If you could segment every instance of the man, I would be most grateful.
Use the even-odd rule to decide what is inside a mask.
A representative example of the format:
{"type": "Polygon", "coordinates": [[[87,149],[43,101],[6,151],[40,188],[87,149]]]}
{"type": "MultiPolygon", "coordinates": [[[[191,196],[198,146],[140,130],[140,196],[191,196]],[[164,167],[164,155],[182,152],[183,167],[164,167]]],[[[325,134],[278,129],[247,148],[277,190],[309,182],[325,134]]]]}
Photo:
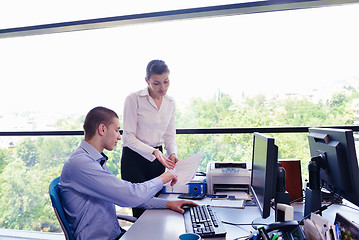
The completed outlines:
{"type": "Polygon", "coordinates": [[[169,183],[173,186],[177,180],[177,176],[170,172],[166,172],[159,176],[151,180],[141,183],[132,183],[118,178],[108,171],[106,164],[107,158],[103,151],[105,149],[110,151],[114,149],[120,139],[121,141],[119,119],[116,113],[109,109],[102,107],[96,107],[87,114],[84,124],[85,137],[78,148],[73,152],[65,163],[61,174],[59,188],[60,188],[65,212],[75,239],[79,240],[84,239],[118,239],[126,232],[120,227],[116,217],[115,204],[124,207],[140,207],[145,209],[154,208],[168,208],[183,214],[184,210],[181,208],[185,205],[196,205],[194,202],[182,200],[172,201],[153,197],[157,192],[162,189],[163,185],[169,183]]]}

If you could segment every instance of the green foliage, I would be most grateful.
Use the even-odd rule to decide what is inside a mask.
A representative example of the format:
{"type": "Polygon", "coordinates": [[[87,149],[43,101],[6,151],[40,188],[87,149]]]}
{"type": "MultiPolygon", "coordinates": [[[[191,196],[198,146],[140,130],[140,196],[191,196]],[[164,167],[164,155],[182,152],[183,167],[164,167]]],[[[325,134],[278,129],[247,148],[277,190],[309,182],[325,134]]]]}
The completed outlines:
{"type": "Polygon", "coordinates": [[[51,180],[60,175],[63,163],[69,155],[77,146],[80,139],[79,137],[66,137],[54,138],[50,137],[46,138],[41,137],[34,139],[26,138],[19,142],[15,150],[14,157],[10,158],[0,177],[0,227],[29,230],[44,230],[59,231],[61,230],[51,205],[48,193],[48,187],[51,180]]]}
{"type": "MultiPolygon", "coordinates": [[[[316,103],[306,98],[298,97],[289,97],[282,99],[269,99],[262,95],[244,98],[240,103],[236,104],[224,94],[217,98],[216,97],[206,100],[194,98],[190,104],[183,108],[186,110],[176,114],[177,128],[239,127],[307,126],[319,126],[342,125],[353,124],[355,111],[353,105],[349,103],[353,99],[352,95],[347,95],[343,93],[335,93],[332,99],[326,103],[320,102],[316,103]]],[[[179,147],[178,154],[180,159],[202,151],[204,156],[201,162],[200,170],[205,171],[208,161],[243,161],[250,162],[252,149],[252,134],[224,134],[222,135],[183,135],[177,136],[176,140],[179,147]]],[[[307,134],[271,134],[275,137],[279,150],[279,158],[284,159],[300,159],[302,164],[303,178],[307,178],[307,165],[310,159],[307,138],[307,134]]]]}
{"type": "MultiPolygon", "coordinates": [[[[48,185],[53,178],[59,176],[64,162],[81,141],[82,137],[39,137],[35,138],[24,138],[17,142],[15,149],[0,149],[0,227],[30,230],[53,231],[61,231],[48,196],[48,185]]],[[[348,87],[352,94],[337,93],[327,102],[314,102],[306,98],[292,97],[269,99],[262,95],[244,98],[240,102],[235,102],[227,95],[219,92],[218,96],[207,99],[193,98],[188,106],[184,106],[176,111],[176,122],[177,128],[261,127],[270,126],[321,126],[354,124],[355,109],[352,100],[359,97],[358,92],[353,88],[348,87]]],[[[193,134],[189,135],[177,135],[178,157],[182,159],[202,151],[204,155],[199,170],[206,171],[206,167],[209,161],[251,161],[253,134],[193,134]]],[[[307,165],[310,159],[306,133],[283,133],[281,134],[267,134],[274,137],[279,148],[279,159],[300,159],[302,164],[303,179],[307,178],[307,165]]],[[[114,151],[105,152],[109,159],[107,166],[112,173],[120,177],[120,161],[122,148],[118,146],[114,151]]],[[[83,117],[75,119],[69,118],[58,121],[56,126],[60,129],[70,130],[81,129],[83,117]]]]}
{"type": "Polygon", "coordinates": [[[230,97],[226,94],[222,94],[217,98],[211,98],[207,100],[204,100],[200,98],[193,98],[191,102],[189,107],[187,106],[182,110],[177,111],[176,120],[176,124],[177,128],[193,128],[200,127],[204,128],[217,127],[218,123],[222,121],[228,113],[228,109],[233,103],[230,97]]]}
{"type": "Polygon", "coordinates": [[[39,152],[38,154],[38,149],[35,144],[30,138],[27,138],[20,142],[19,146],[16,150],[16,156],[23,160],[26,166],[30,167],[36,165],[38,160],[39,152]]]}
{"type": "Polygon", "coordinates": [[[21,159],[13,159],[5,168],[0,177],[1,190],[0,195],[1,202],[0,205],[0,221],[1,227],[6,228],[33,230],[42,230],[42,224],[47,223],[52,225],[58,229],[58,224],[56,218],[52,215],[53,211],[49,204],[48,189],[48,185],[52,177],[59,174],[60,170],[60,166],[54,166],[50,169],[29,168],[21,159]]]}
{"type": "Polygon", "coordinates": [[[38,161],[41,168],[45,168],[58,165],[62,165],[65,161],[70,155],[78,146],[82,138],[83,137],[56,137],[58,138],[50,137],[45,138],[41,137],[36,139],[35,143],[37,144],[39,153],[38,161]]]}
{"type": "Polygon", "coordinates": [[[83,124],[85,117],[86,116],[81,116],[77,118],[69,117],[62,119],[58,120],[55,125],[55,127],[59,130],[82,130],[83,128],[83,124]]]}
{"type": "Polygon", "coordinates": [[[332,114],[337,115],[342,115],[346,106],[348,100],[345,94],[341,92],[339,93],[335,93],[332,98],[330,102],[330,109],[332,113],[332,114]]]}
{"type": "Polygon", "coordinates": [[[122,150],[121,146],[117,146],[113,151],[106,151],[105,149],[104,153],[107,155],[108,159],[107,164],[106,164],[110,172],[115,175],[119,177],[121,177],[120,172],[120,162],[122,151],[122,150]]]}
{"type": "Polygon", "coordinates": [[[10,158],[11,154],[11,152],[5,149],[0,149],[0,175],[5,167],[6,167],[8,159],[10,158]]]}

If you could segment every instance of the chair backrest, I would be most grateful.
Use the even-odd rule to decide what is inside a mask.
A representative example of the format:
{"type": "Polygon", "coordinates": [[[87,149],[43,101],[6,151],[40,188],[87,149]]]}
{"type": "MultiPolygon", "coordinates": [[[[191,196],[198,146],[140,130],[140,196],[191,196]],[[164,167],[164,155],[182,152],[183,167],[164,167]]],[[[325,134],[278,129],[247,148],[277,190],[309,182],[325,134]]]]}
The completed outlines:
{"type": "Polygon", "coordinates": [[[56,177],[58,178],[53,179],[50,184],[49,187],[49,193],[54,210],[58,220],[64,233],[66,239],[69,240],[74,240],[70,227],[67,220],[63,209],[61,196],[60,191],[58,187],[58,183],[60,182],[60,177],[56,177]]]}

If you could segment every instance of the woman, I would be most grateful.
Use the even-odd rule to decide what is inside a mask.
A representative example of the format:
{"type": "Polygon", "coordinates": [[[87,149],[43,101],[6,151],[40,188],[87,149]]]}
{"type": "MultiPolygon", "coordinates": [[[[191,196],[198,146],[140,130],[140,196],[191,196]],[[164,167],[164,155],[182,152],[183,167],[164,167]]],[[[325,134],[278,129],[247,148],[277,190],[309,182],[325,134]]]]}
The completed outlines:
{"type": "MultiPolygon", "coordinates": [[[[175,126],[175,100],[166,94],[170,84],[169,76],[170,72],[168,67],[164,61],[160,60],[152,60],[147,64],[145,80],[147,84],[146,88],[131,94],[126,98],[124,107],[123,120],[123,148],[121,160],[121,173],[122,179],[136,183],[144,182],[158,176],[164,172],[166,168],[173,169],[178,160],[177,155],[177,146],[175,142],[176,129],[175,126]],[[167,157],[163,154],[162,145],[164,145],[167,157]]],[[[133,216],[138,217],[143,213],[144,209],[133,209],[133,216]]]]}

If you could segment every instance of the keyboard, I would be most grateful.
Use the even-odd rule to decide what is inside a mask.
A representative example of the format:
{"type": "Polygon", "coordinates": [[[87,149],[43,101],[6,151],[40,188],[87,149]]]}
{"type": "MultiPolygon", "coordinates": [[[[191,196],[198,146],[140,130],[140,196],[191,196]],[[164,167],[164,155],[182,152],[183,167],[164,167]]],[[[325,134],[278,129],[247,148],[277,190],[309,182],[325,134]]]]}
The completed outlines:
{"type": "Polygon", "coordinates": [[[210,238],[225,237],[226,231],[221,221],[216,214],[210,205],[201,205],[197,206],[191,206],[185,210],[184,217],[186,232],[195,233],[199,235],[203,238],[210,238]]]}

